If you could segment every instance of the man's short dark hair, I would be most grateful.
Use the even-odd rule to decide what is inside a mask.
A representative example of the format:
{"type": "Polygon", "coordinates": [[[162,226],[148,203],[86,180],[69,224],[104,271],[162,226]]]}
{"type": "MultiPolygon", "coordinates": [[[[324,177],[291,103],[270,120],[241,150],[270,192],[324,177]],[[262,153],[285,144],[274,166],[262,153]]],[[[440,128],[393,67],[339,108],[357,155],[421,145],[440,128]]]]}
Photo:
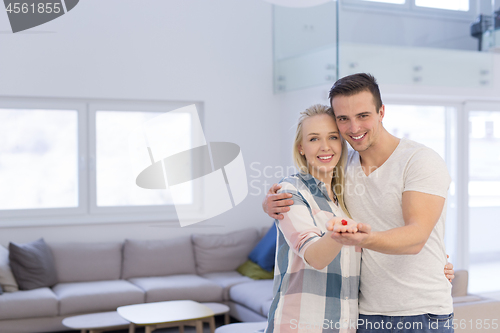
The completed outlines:
{"type": "Polygon", "coordinates": [[[380,92],[378,85],[375,78],[371,75],[366,73],[359,73],[347,76],[340,79],[335,82],[329,93],[330,103],[335,96],[350,96],[354,95],[363,91],[369,91],[372,95],[374,99],[374,103],[376,107],[376,112],[378,113],[383,104],[381,99],[380,92]]]}

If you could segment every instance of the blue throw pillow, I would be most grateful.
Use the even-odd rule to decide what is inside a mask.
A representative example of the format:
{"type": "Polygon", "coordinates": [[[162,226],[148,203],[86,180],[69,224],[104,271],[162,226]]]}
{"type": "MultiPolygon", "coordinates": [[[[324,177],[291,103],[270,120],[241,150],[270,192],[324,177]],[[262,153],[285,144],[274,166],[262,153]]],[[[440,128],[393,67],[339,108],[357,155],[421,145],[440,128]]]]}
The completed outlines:
{"type": "Polygon", "coordinates": [[[268,271],[272,271],[274,267],[275,261],[276,242],[277,234],[276,226],[274,223],[266,234],[256,246],[249,255],[249,259],[264,269],[268,271]]]}

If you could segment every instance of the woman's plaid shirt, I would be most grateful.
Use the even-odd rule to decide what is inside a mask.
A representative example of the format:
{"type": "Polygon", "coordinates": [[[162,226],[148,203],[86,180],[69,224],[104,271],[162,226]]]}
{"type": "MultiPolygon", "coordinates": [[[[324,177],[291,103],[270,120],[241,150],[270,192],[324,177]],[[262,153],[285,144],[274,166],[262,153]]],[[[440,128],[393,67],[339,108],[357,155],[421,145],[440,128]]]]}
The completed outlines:
{"type": "Polygon", "coordinates": [[[329,197],[324,183],[307,174],[300,173],[283,179],[280,183],[282,187],[279,192],[291,193],[294,203],[281,221],[274,220],[278,228],[274,283],[274,298],[269,312],[267,333],[302,332],[314,333],[323,332],[356,333],[355,327],[358,317],[358,296],[361,250],[351,246],[344,246],[339,254],[328,266],[321,270],[315,269],[304,260],[304,254],[308,247],[326,233],[325,223],[334,216],[346,216],[343,212],[329,197]]]}

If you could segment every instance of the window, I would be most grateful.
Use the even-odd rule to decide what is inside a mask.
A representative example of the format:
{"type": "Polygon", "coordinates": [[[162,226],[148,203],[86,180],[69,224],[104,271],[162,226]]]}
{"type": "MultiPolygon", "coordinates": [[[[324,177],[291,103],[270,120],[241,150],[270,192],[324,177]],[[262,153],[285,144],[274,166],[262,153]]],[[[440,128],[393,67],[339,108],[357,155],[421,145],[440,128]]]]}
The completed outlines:
{"type": "MultiPolygon", "coordinates": [[[[201,199],[204,194],[198,186],[196,193],[189,184],[176,191],[174,200],[167,189],[146,189],[136,186],[136,178],[141,172],[152,164],[152,156],[157,161],[178,152],[190,150],[193,143],[199,146],[205,143],[199,117],[203,107],[198,103],[196,111],[182,111],[169,114],[168,122],[158,123],[158,117],[193,103],[157,102],[123,102],[52,100],[25,100],[2,98],[0,102],[0,226],[43,225],[86,223],[124,222],[177,220],[176,208],[195,216],[205,214],[201,199]],[[138,132],[147,135],[134,142],[132,134],[138,132]],[[148,154],[148,146],[158,143],[153,155],[148,154]],[[142,142],[147,137],[149,144],[142,142]]],[[[192,173],[198,170],[186,170],[192,173]]]]}
{"type": "Polygon", "coordinates": [[[470,21],[474,18],[474,14],[471,9],[470,0],[342,0],[342,7],[365,11],[378,10],[378,11],[397,12],[403,15],[416,16],[423,16],[437,18],[441,17],[462,19],[470,21]]]}
{"type": "Polygon", "coordinates": [[[362,1],[375,2],[385,3],[394,4],[405,4],[406,0],[364,0],[362,1]]]}
{"type": "Polygon", "coordinates": [[[342,6],[346,8],[359,9],[357,10],[369,11],[373,9],[376,10],[387,10],[391,11],[398,10],[406,10],[409,8],[410,4],[413,0],[343,0],[341,3],[342,6]]]}
{"type": "Polygon", "coordinates": [[[486,292],[500,289],[492,277],[500,275],[500,245],[493,231],[499,229],[496,217],[500,215],[500,166],[500,105],[471,105],[468,112],[469,128],[469,177],[468,181],[469,215],[469,292],[474,293],[486,292]]]}
{"type": "Polygon", "coordinates": [[[465,11],[465,12],[469,11],[469,0],[415,0],[415,5],[418,7],[425,7],[430,8],[450,10],[461,11],[465,11]]]}
{"type": "MultiPolygon", "coordinates": [[[[143,163],[137,163],[137,158],[131,155],[140,155],[145,152],[137,151],[130,152],[130,135],[138,126],[158,116],[157,112],[117,111],[96,111],[96,194],[97,198],[96,206],[101,207],[124,206],[159,205],[172,204],[168,191],[144,189],[137,186],[135,180],[141,171],[148,166],[143,163]]],[[[189,136],[190,128],[189,114],[185,114],[173,127],[178,131],[189,136]]],[[[190,149],[189,142],[173,142],[185,150],[190,149]]],[[[186,194],[185,203],[190,203],[190,195],[186,194]]],[[[184,136],[179,134],[179,138],[184,136]]]]}
{"type": "Polygon", "coordinates": [[[496,277],[500,274],[500,245],[495,236],[498,229],[496,216],[500,215],[500,140],[500,104],[477,103],[464,105],[444,103],[429,105],[396,101],[386,104],[386,116],[383,121],[384,126],[390,133],[399,137],[405,137],[429,146],[440,154],[446,162],[452,179],[448,196],[445,241],[447,253],[451,256],[455,269],[467,269],[469,273],[469,292],[474,293],[492,292],[500,290],[496,277]]]}
{"type": "MultiPolygon", "coordinates": [[[[404,137],[423,144],[431,148],[437,152],[446,160],[446,117],[447,107],[443,106],[407,105],[387,104],[386,109],[389,115],[384,121],[384,127],[392,134],[398,137],[404,137]]],[[[449,111],[456,112],[456,108],[449,111]]]]}
{"type": "Polygon", "coordinates": [[[77,110],[28,109],[0,108],[0,131],[2,138],[0,142],[0,210],[37,209],[79,207],[78,186],[78,139],[77,110]]]}
{"type": "Polygon", "coordinates": [[[446,249],[451,258],[456,258],[459,253],[458,248],[458,244],[456,231],[459,226],[457,219],[457,203],[456,182],[457,176],[456,163],[456,119],[458,106],[430,105],[385,104],[387,116],[383,121],[384,126],[389,132],[397,137],[403,137],[423,144],[439,153],[446,163],[452,180],[448,194],[447,203],[447,214],[445,240],[446,249]]]}

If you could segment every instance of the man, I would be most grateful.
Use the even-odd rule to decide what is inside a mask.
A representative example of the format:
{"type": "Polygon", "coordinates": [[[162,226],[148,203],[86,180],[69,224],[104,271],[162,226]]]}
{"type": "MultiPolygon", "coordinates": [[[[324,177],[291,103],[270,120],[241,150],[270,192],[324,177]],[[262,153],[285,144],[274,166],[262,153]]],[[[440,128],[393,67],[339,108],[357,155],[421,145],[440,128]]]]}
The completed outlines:
{"type": "MultiPolygon", "coordinates": [[[[451,285],[443,274],[442,268],[446,263],[444,243],[445,205],[448,188],[451,180],[442,158],[431,149],[410,140],[397,138],[388,133],[382,123],[385,113],[376,79],[367,74],[356,74],[339,79],[330,90],[330,100],[340,133],[354,150],[349,153],[344,192],[345,203],[354,221],[358,222],[358,233],[352,234],[344,233],[339,219],[331,220],[329,228],[335,232],[332,237],[342,244],[363,247],[361,267],[359,302],[359,333],[374,332],[381,333],[397,331],[412,332],[452,332],[453,307],[451,295],[451,285]]],[[[291,197],[284,193],[276,195],[277,186],[272,187],[263,204],[264,209],[271,217],[281,219],[281,212],[287,211],[291,200],[281,200],[291,197]]]]}

